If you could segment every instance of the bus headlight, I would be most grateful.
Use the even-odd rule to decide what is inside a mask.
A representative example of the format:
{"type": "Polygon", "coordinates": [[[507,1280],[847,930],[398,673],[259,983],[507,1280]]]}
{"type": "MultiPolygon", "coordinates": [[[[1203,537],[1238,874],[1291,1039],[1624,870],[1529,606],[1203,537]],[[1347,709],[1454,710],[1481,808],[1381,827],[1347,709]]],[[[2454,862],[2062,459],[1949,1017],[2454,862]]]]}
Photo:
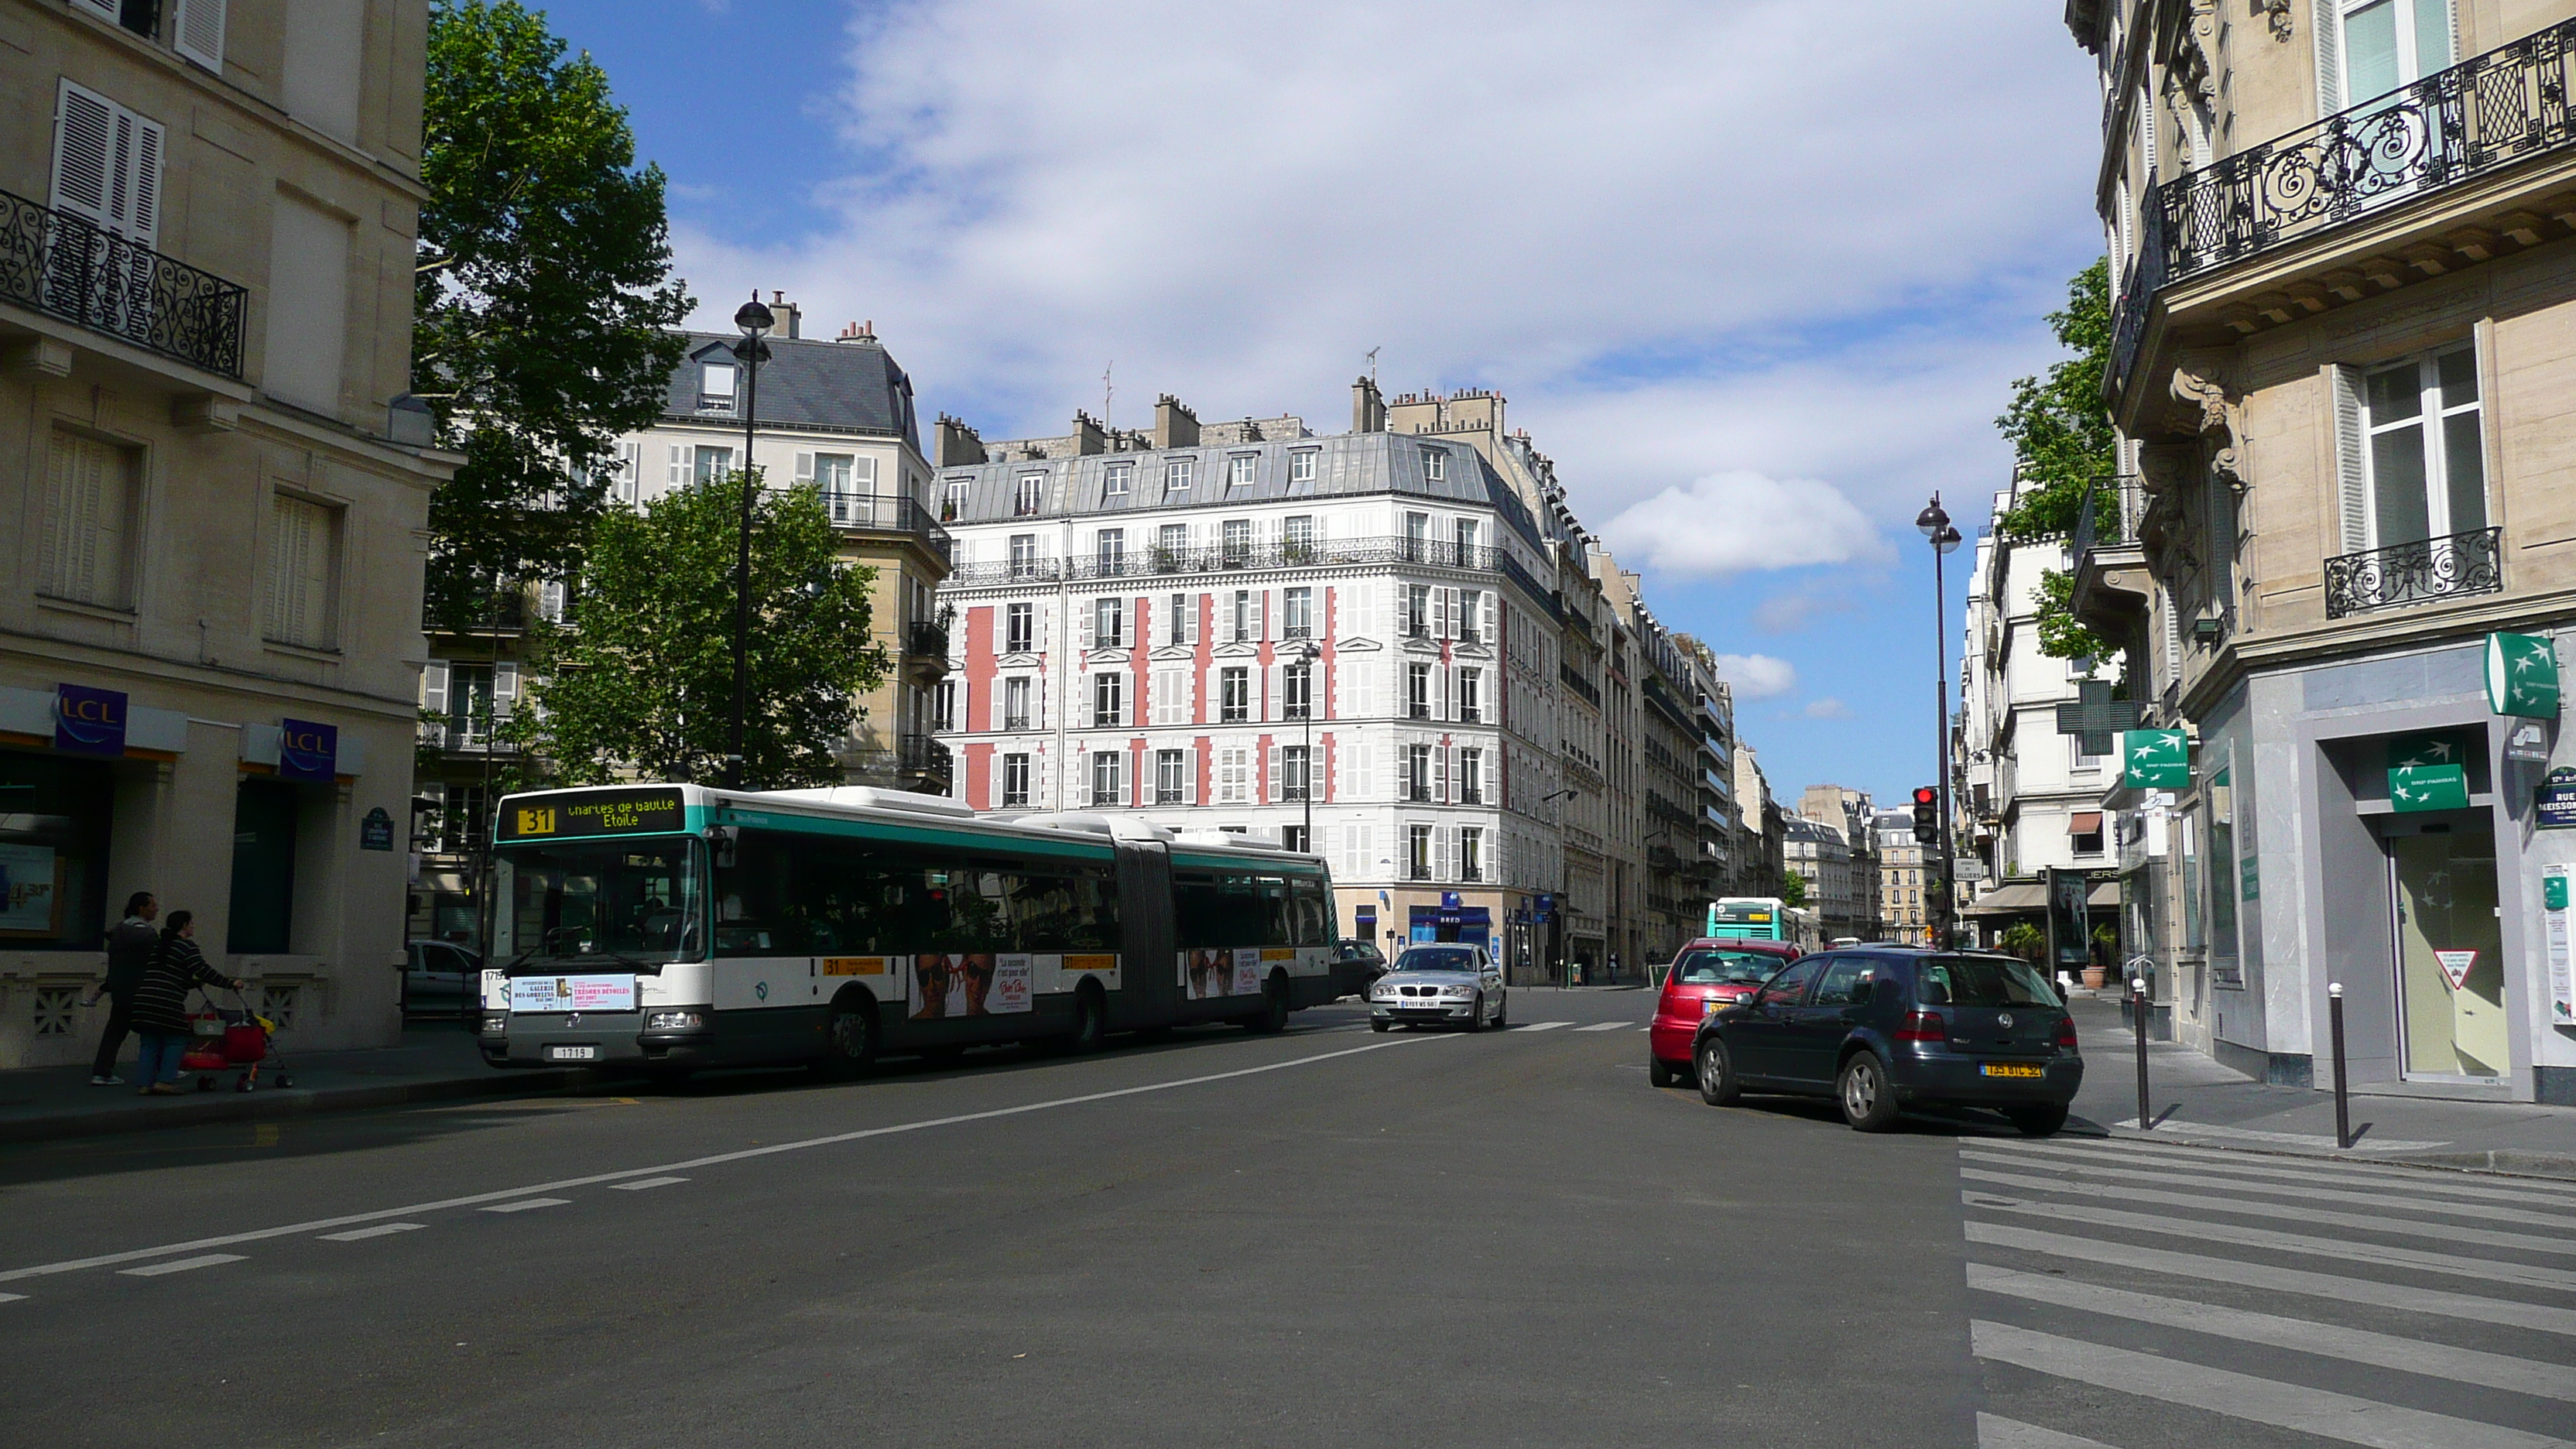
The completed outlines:
{"type": "Polygon", "coordinates": [[[700,1011],[693,1010],[679,1011],[660,1011],[649,1013],[645,1023],[645,1030],[652,1031],[685,1030],[698,1028],[704,1025],[704,1018],[700,1011]]]}
{"type": "Polygon", "coordinates": [[[508,1020],[507,1014],[496,1014],[484,1016],[481,1030],[487,1034],[503,1034],[507,1032],[508,1020]]]}

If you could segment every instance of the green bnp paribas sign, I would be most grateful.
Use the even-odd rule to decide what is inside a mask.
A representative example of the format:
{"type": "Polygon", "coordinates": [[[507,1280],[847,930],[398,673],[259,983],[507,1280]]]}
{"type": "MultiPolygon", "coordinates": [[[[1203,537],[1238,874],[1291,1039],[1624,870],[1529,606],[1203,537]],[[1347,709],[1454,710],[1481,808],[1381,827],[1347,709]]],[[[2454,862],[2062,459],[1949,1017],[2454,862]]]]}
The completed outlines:
{"type": "Polygon", "coordinates": [[[2134,789],[2188,789],[2191,783],[2188,742],[2184,731],[2177,729],[2139,729],[2123,731],[2120,736],[2124,786],[2134,789]]]}
{"type": "Polygon", "coordinates": [[[2486,682],[2491,708],[2495,714],[2531,718],[2556,718],[2561,710],[2561,699],[2558,666],[2552,637],[2498,632],[2487,637],[2486,682]]]}
{"type": "Polygon", "coordinates": [[[2470,802],[2463,740],[2438,733],[2394,737],[2390,742],[2388,773],[2391,809],[2399,813],[2467,809],[2470,802]]]}

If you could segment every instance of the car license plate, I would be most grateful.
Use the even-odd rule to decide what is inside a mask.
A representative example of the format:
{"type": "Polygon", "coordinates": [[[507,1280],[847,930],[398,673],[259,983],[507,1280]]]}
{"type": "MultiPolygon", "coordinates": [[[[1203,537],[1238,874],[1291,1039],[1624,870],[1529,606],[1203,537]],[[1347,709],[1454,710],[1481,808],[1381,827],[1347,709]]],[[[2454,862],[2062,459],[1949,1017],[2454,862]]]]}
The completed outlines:
{"type": "Polygon", "coordinates": [[[1981,1065],[1982,1074],[1989,1077],[2016,1078],[2040,1078],[2044,1076],[2043,1069],[2039,1065],[2006,1063],[1989,1063],[1981,1065]]]}
{"type": "Polygon", "coordinates": [[[596,1059],[598,1048],[593,1045],[556,1045],[547,1047],[546,1058],[551,1061],[587,1061],[596,1059]]]}

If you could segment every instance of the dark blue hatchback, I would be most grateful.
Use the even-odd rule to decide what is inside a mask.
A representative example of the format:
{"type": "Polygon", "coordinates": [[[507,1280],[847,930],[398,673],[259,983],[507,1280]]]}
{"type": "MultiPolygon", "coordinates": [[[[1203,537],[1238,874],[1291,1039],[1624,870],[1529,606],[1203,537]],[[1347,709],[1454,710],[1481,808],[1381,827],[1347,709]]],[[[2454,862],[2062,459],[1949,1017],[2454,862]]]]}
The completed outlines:
{"type": "Polygon", "coordinates": [[[1745,1092],[1832,1096],[1857,1131],[1885,1131],[1907,1105],[1964,1105],[1996,1109],[2027,1135],[2047,1135],[2060,1129],[2081,1083],[2083,1066],[2072,1021],[2054,990],[2032,966],[2006,955],[1860,946],[1803,957],[1776,974],[1751,999],[1715,1012],[1699,1027],[1692,1050],[1702,1096],[1712,1105],[1729,1105],[1745,1092]]]}

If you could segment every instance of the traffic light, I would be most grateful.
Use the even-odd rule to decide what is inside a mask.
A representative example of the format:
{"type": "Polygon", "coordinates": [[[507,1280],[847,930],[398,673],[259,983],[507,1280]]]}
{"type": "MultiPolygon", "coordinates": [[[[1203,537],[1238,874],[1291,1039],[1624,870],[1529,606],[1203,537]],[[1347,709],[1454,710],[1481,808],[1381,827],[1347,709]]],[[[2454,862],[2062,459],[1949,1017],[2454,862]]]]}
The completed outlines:
{"type": "Polygon", "coordinates": [[[1939,815],[1939,793],[1936,786],[1915,787],[1912,795],[1914,837],[1919,844],[1929,845],[1938,844],[1941,838],[1939,815]]]}

